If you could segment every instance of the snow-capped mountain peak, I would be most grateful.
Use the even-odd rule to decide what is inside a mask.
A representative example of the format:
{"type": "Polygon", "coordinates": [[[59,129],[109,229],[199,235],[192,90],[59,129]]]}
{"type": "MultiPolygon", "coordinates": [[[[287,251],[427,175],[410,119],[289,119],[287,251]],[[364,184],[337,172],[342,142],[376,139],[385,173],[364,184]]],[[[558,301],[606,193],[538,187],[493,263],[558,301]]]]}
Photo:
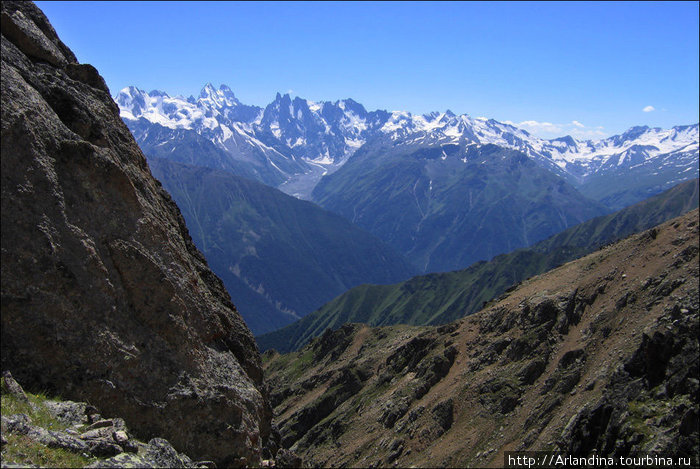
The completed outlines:
{"type": "Polygon", "coordinates": [[[211,83],[207,83],[200,93],[198,102],[215,109],[220,109],[226,107],[236,106],[241,104],[232,91],[228,86],[222,84],[217,91],[211,83]]]}
{"type": "Polygon", "coordinates": [[[132,120],[144,119],[154,124],[173,129],[191,129],[196,125],[208,128],[218,127],[218,123],[211,116],[207,116],[206,110],[200,106],[181,97],[170,97],[167,93],[155,90],[148,93],[131,86],[121,90],[115,99],[120,108],[120,115],[123,119],[132,120]]]}

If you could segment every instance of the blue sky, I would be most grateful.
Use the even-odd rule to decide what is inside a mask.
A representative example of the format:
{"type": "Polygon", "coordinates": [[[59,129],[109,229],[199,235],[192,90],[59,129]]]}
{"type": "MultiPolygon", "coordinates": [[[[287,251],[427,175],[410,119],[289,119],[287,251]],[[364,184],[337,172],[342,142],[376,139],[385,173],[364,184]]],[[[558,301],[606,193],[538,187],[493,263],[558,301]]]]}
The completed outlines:
{"type": "Polygon", "coordinates": [[[699,2],[545,2],[541,3],[417,2],[38,2],[63,41],[75,52],[80,62],[94,64],[106,80],[113,95],[130,84],[146,90],[159,89],[172,95],[197,96],[204,83],[228,84],[243,103],[265,106],[278,91],[317,101],[353,98],[369,109],[405,110],[416,113],[448,110],[515,123],[544,138],[570,134],[584,139],[619,134],[633,125],[668,126],[698,123],[699,79],[699,2]]]}

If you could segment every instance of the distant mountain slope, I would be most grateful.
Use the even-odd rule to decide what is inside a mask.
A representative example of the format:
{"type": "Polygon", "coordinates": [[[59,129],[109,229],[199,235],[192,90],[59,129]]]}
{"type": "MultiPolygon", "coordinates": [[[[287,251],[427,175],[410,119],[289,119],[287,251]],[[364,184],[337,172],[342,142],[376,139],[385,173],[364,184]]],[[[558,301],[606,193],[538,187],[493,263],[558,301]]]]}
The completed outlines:
{"type": "Polygon", "coordinates": [[[268,352],[262,357],[283,447],[291,447],[312,467],[508,467],[506,451],[552,451],[583,462],[561,465],[611,467],[635,457],[644,467],[674,466],[681,456],[690,468],[699,465],[698,417],[700,408],[699,374],[698,209],[524,282],[508,295],[474,315],[446,325],[371,327],[351,323],[317,338],[300,351],[284,355],[268,352]]]}
{"type": "Polygon", "coordinates": [[[363,285],[350,290],[303,319],[280,330],[256,338],[261,350],[272,348],[285,352],[297,349],[313,337],[319,336],[328,328],[336,328],[347,322],[358,322],[374,325],[407,324],[442,324],[475,312],[486,302],[505,292],[509,287],[529,277],[542,273],[594,250],[603,245],[658,224],[698,207],[698,179],[680,184],[659,195],[612,214],[590,220],[549,238],[531,247],[496,257],[489,262],[481,262],[461,271],[420,276],[395,285],[363,285]]]}
{"type": "Polygon", "coordinates": [[[234,157],[222,151],[215,143],[191,129],[170,129],[158,123],[151,123],[142,118],[136,121],[127,121],[129,128],[143,150],[149,157],[166,159],[178,163],[223,170],[239,176],[260,181],[272,186],[282,184],[286,179],[275,166],[289,169],[290,163],[274,151],[263,146],[257,147],[253,145],[247,146],[241,144],[235,149],[228,150],[236,156],[234,157]]]}
{"type": "Polygon", "coordinates": [[[334,174],[323,178],[311,195],[322,207],[340,214],[377,236],[402,253],[422,272],[451,271],[514,249],[525,247],[576,224],[605,213],[605,208],[582,195],[563,179],[542,168],[523,153],[494,145],[397,145],[387,139],[366,144],[353,158],[334,174]]]}
{"type": "Polygon", "coordinates": [[[698,125],[693,126],[678,126],[666,131],[644,127],[633,128],[617,139],[634,143],[625,145],[625,150],[612,154],[584,179],[578,189],[585,195],[601,202],[608,207],[617,210],[665,190],[683,181],[698,177],[698,170],[700,163],[698,155],[698,125]]]}
{"type": "Polygon", "coordinates": [[[415,272],[403,258],[375,237],[354,226],[341,217],[326,211],[309,202],[299,200],[263,184],[238,177],[229,173],[152,158],[149,162],[152,171],[174,198],[182,212],[194,241],[205,255],[213,271],[221,277],[230,294],[236,298],[239,310],[252,330],[259,334],[284,326],[310,312],[341,293],[362,283],[389,283],[408,278],[415,272]]]}
{"type": "Polygon", "coordinates": [[[699,180],[696,179],[680,183],[664,192],[611,214],[593,219],[551,237],[533,246],[532,250],[542,253],[548,253],[555,249],[563,247],[576,247],[594,250],[605,244],[612,242],[632,234],[652,227],[697,208],[699,201],[699,180]]]}

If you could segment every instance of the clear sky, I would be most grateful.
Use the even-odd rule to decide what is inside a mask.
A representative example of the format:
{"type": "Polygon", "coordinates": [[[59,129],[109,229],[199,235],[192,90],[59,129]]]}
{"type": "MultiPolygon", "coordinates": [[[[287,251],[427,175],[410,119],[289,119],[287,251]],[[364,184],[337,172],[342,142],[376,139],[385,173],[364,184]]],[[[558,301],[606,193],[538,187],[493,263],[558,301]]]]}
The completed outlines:
{"type": "Polygon", "coordinates": [[[171,95],[197,95],[205,83],[229,85],[241,102],[263,106],[273,100],[277,91],[317,101],[353,98],[369,109],[405,110],[415,113],[450,110],[515,123],[544,138],[570,134],[583,139],[617,134],[636,124],[663,127],[699,122],[699,2],[504,2],[356,2],[37,2],[45,12],[62,40],[74,51],[80,62],[94,64],[106,80],[113,95],[130,84],[146,90],[159,89],[171,95]]]}

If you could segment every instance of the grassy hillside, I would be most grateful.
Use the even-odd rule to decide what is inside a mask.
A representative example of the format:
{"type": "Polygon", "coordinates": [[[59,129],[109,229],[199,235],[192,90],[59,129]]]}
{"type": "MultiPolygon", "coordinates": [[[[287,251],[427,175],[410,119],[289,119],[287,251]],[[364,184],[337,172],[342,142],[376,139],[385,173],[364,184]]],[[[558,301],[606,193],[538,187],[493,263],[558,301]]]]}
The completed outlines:
{"type": "Polygon", "coordinates": [[[606,244],[651,227],[687,212],[698,206],[698,179],[681,184],[659,195],[609,215],[595,218],[549,238],[529,248],[498,256],[487,262],[480,262],[460,271],[419,276],[394,285],[363,285],[350,290],[301,320],[277,331],[256,338],[261,350],[273,348],[281,352],[296,350],[328,328],[336,328],[345,323],[358,322],[373,325],[411,324],[416,325],[446,323],[478,311],[485,303],[506,291],[510,286],[591,252],[606,244]]]}

